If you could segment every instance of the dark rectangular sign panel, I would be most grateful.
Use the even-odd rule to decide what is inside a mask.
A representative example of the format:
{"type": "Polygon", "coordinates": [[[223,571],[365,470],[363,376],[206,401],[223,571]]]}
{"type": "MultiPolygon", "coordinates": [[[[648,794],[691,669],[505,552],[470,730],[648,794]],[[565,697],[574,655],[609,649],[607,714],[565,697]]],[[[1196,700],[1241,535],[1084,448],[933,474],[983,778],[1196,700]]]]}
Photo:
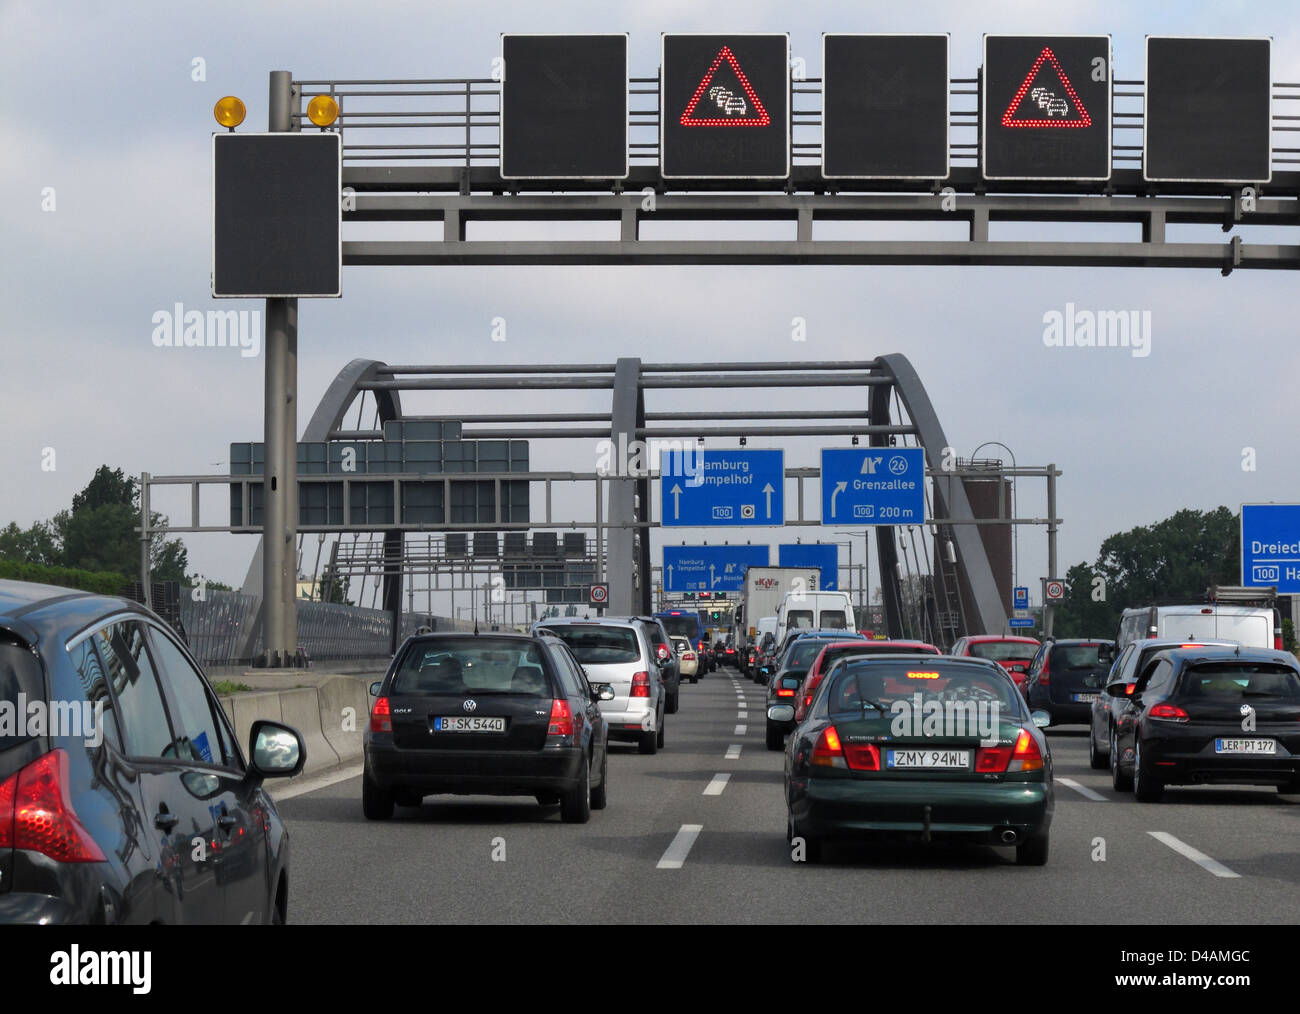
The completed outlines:
{"type": "Polygon", "coordinates": [[[950,175],[948,35],[827,34],[823,36],[823,108],[822,173],[824,178],[942,179],[950,175]]]}
{"type": "Polygon", "coordinates": [[[341,144],[339,134],[286,132],[253,134],[217,133],[213,135],[213,204],[214,226],[212,290],[213,297],[251,298],[334,297],[341,295],[341,144]]]}
{"type": "Polygon", "coordinates": [[[1143,174],[1147,181],[1256,183],[1271,180],[1271,41],[1267,38],[1197,38],[1152,36],[1147,38],[1143,174]]]}
{"type": "Polygon", "coordinates": [[[628,38],[626,34],[601,35],[502,35],[504,74],[501,90],[501,174],[504,179],[625,179],[628,175],[628,38]]]}
{"type": "Polygon", "coordinates": [[[660,159],[663,178],[721,178],[786,179],[791,170],[789,35],[783,34],[737,34],[726,35],[664,34],[661,70],[660,159]]]}
{"type": "Polygon", "coordinates": [[[984,178],[994,180],[1060,180],[1105,181],[1111,177],[1112,110],[1111,43],[1110,36],[984,36],[981,106],[981,165],[984,178]]]}

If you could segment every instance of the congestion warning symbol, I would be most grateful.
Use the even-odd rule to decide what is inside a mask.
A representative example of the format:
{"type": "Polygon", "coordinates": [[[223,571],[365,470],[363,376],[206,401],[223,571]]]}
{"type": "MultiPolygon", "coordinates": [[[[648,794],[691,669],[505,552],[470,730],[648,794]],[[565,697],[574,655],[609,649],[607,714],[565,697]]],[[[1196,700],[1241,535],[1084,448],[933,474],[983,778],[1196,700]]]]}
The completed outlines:
{"type": "Polygon", "coordinates": [[[1050,47],[1044,47],[1001,118],[1001,126],[1011,128],[1086,128],[1092,126],[1092,119],[1050,47]]]}
{"type": "Polygon", "coordinates": [[[771,123],[771,118],[729,46],[723,45],[697,87],[680,118],[683,127],[768,127],[771,123]]]}

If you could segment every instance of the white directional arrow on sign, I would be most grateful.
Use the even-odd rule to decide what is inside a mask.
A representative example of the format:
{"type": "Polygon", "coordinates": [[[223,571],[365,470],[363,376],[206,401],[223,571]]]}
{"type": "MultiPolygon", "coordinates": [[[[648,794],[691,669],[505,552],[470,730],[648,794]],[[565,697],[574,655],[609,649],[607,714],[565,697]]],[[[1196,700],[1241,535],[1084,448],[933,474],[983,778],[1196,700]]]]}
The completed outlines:
{"type": "Polygon", "coordinates": [[[668,565],[666,569],[667,571],[667,582],[670,588],[673,583],[673,577],[672,577],[674,569],[672,565],[668,565]]]}
{"type": "Polygon", "coordinates": [[[710,581],[710,588],[716,587],[717,581],[715,574],[715,566],[711,563],[709,567],[710,581]]]}
{"type": "Polygon", "coordinates": [[[670,491],[673,495],[674,503],[674,519],[678,519],[680,516],[679,512],[680,498],[682,491],[680,485],[675,483],[670,491]]]}
{"type": "Polygon", "coordinates": [[[762,488],[766,498],[766,517],[770,518],[772,513],[771,508],[771,498],[774,488],[769,482],[762,488]]]}
{"type": "Polygon", "coordinates": [[[879,456],[873,456],[869,455],[864,458],[861,468],[861,474],[875,474],[875,465],[879,463],[881,459],[879,456]]]}
{"type": "Polygon", "coordinates": [[[831,513],[832,517],[836,516],[836,499],[840,492],[846,491],[847,486],[847,482],[840,482],[835,485],[831,499],[831,513]]]}

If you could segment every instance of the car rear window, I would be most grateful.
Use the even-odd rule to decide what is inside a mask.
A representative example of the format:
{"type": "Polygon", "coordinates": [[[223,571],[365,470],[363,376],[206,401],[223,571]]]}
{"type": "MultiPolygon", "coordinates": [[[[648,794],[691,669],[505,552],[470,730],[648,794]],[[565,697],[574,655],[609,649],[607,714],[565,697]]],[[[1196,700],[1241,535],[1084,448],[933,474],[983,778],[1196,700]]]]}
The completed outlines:
{"type": "Polygon", "coordinates": [[[1002,672],[982,671],[977,667],[951,665],[919,659],[915,662],[849,659],[841,663],[831,675],[826,702],[830,713],[870,710],[872,701],[888,713],[894,701],[905,701],[911,706],[916,706],[916,695],[920,695],[922,706],[928,701],[994,703],[1009,717],[1021,715],[1020,693],[1002,672]]]}
{"type": "Polygon", "coordinates": [[[1056,646],[1052,651],[1050,666],[1052,670],[1093,669],[1099,667],[1099,644],[1056,646]]]}
{"type": "Polygon", "coordinates": [[[811,610],[792,610],[788,612],[787,621],[787,626],[792,629],[811,629],[813,626],[813,614],[811,610]]]}
{"type": "Polygon", "coordinates": [[[1268,698],[1300,703],[1300,672],[1285,666],[1263,663],[1215,663],[1195,666],[1185,671],[1181,679],[1177,693],[1179,697],[1197,699],[1246,702],[1254,698],[1268,698]]]}
{"type": "Polygon", "coordinates": [[[501,641],[488,638],[475,638],[417,643],[411,646],[394,677],[389,692],[393,694],[444,694],[448,695],[519,694],[551,696],[550,683],[537,645],[515,641],[501,641]]]}
{"type": "Polygon", "coordinates": [[[808,669],[828,643],[826,639],[808,638],[795,643],[790,650],[786,663],[786,668],[797,669],[808,669]]]}
{"type": "Polygon", "coordinates": [[[44,701],[45,697],[40,662],[28,649],[10,640],[0,640],[0,751],[7,750],[32,738],[26,731],[26,703],[32,700],[44,701]],[[24,716],[20,722],[20,713],[24,716]]]}
{"type": "Polygon", "coordinates": [[[820,626],[825,629],[848,629],[848,625],[844,611],[839,611],[823,610],[820,615],[820,626]]]}
{"type": "Polygon", "coordinates": [[[633,628],[610,625],[556,625],[545,628],[564,640],[578,660],[584,664],[611,664],[635,662],[641,658],[636,633],[633,628]]]}
{"type": "Polygon", "coordinates": [[[1036,653],[1037,647],[1032,644],[998,641],[991,642],[974,642],[969,645],[968,652],[970,656],[996,661],[1031,660],[1036,653]]]}

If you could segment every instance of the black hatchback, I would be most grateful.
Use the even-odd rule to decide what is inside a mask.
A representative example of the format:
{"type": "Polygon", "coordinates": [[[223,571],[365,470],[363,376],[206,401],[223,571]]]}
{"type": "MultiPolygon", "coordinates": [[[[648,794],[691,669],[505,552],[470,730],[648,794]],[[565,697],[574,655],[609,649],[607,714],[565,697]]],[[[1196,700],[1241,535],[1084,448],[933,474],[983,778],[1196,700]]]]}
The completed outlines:
{"type": "Polygon", "coordinates": [[[134,602],[43,585],[0,580],[0,923],[284,923],[288,902],[289,840],[272,801],[262,787],[263,778],[298,774],[307,758],[301,736],[290,727],[264,720],[252,723],[249,762],[245,761],[227,718],[196,661],[164,621],[134,602]]]}
{"type": "Polygon", "coordinates": [[[1031,709],[1050,713],[1052,727],[1063,724],[1091,722],[1093,702],[1102,694],[1113,659],[1114,641],[1101,638],[1048,640],[1044,642],[1034,657],[1026,677],[1027,698],[1031,709]]]}
{"type": "Polygon", "coordinates": [[[377,696],[364,742],[363,813],[369,819],[389,819],[396,805],[419,806],[426,795],[533,795],[544,807],[559,803],[564,822],[587,822],[591,810],[605,808],[607,795],[607,729],[597,703],[615,697],[609,684],[589,684],[582,667],[559,637],[496,634],[432,634],[409,639],[399,650],[384,679],[373,689],[377,696]]]}

